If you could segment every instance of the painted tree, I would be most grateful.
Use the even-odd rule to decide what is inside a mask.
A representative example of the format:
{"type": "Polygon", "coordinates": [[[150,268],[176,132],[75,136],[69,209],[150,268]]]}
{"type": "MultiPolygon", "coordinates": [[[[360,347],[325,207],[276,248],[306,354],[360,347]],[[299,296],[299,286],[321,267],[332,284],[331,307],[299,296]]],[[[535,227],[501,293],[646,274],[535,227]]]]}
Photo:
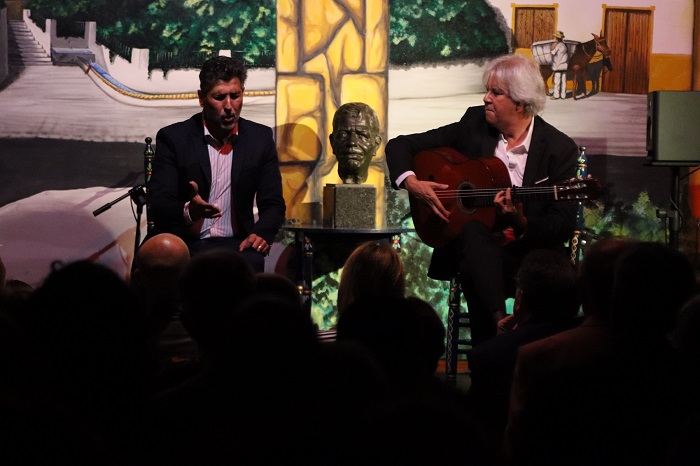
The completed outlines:
{"type": "MultiPolygon", "coordinates": [[[[25,6],[43,17],[68,21],[96,21],[101,34],[114,38],[131,47],[148,48],[155,53],[173,53],[178,51],[214,53],[221,49],[241,51],[242,58],[256,66],[274,66],[276,42],[276,0],[123,0],[119,2],[112,0],[27,0],[25,6]]],[[[508,52],[508,46],[499,13],[484,0],[391,0],[390,5],[390,64],[395,65],[407,65],[489,57],[508,52]]]]}

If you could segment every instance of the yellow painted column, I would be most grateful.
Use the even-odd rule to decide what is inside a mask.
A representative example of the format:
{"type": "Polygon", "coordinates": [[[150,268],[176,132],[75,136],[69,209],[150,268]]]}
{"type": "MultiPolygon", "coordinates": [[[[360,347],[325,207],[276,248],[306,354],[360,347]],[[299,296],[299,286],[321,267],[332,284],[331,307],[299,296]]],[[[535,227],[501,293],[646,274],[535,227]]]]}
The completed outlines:
{"type": "Polygon", "coordinates": [[[385,174],[384,149],[387,131],[388,96],[387,92],[389,12],[388,0],[277,0],[277,54],[276,111],[277,143],[281,166],[288,219],[295,218],[305,223],[320,222],[323,187],[327,184],[342,184],[337,172],[337,163],[328,138],[332,130],[332,119],[337,107],[348,102],[363,102],[371,106],[379,117],[383,141],[370,167],[367,183],[377,187],[377,227],[385,226],[384,178],[385,174]]]}

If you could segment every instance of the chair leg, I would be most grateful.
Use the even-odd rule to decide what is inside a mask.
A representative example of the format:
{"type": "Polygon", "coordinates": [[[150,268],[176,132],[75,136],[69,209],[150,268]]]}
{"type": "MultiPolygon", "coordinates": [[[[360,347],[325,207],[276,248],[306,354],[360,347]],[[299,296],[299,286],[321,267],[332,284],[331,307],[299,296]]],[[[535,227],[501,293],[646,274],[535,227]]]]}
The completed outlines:
{"type": "Polygon", "coordinates": [[[457,369],[460,327],[461,288],[458,277],[453,277],[450,282],[450,291],[448,301],[449,306],[447,318],[447,335],[445,359],[445,369],[448,380],[456,380],[457,369]]]}

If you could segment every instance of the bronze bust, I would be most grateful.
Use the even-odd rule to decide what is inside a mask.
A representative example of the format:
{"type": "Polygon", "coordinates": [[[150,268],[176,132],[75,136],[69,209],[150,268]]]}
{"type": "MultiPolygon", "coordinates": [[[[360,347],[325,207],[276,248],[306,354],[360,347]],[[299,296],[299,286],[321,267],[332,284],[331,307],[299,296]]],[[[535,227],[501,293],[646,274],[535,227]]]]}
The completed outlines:
{"type": "Polygon", "coordinates": [[[369,105],[359,102],[345,103],[335,111],[333,122],[333,131],[329,136],[330,143],[338,162],[338,173],[343,183],[348,184],[361,184],[367,180],[370,163],[381,143],[382,139],[377,114],[369,105]]]}

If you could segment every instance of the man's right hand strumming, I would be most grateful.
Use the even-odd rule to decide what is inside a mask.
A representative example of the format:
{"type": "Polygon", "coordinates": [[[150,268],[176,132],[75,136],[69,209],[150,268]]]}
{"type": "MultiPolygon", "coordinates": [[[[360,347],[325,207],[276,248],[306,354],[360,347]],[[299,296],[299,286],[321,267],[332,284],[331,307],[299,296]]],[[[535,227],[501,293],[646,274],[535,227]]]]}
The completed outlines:
{"type": "Polygon", "coordinates": [[[450,212],[445,208],[439,199],[436,191],[447,189],[450,185],[433,182],[418,180],[415,175],[409,175],[402,183],[404,188],[411,194],[420,199],[428,205],[435,214],[445,222],[449,221],[450,212]]]}

